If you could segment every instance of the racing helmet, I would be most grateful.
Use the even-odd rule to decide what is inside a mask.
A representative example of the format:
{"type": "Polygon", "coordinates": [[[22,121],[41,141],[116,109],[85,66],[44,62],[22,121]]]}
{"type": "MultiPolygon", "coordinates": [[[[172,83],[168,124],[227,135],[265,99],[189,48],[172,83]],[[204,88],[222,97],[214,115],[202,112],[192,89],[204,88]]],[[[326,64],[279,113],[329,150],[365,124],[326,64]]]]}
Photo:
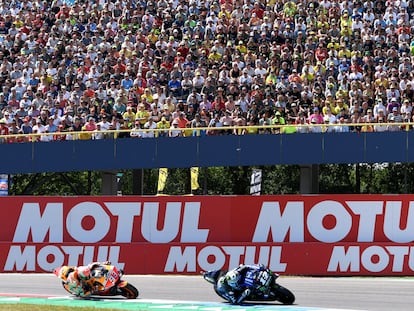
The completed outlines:
{"type": "Polygon", "coordinates": [[[232,287],[237,287],[240,277],[240,273],[236,271],[231,271],[227,273],[226,278],[228,284],[232,287]]]}
{"type": "Polygon", "coordinates": [[[59,277],[62,281],[66,282],[68,277],[70,273],[74,271],[76,269],[72,266],[61,266],[63,267],[59,267],[54,270],[54,274],[59,277]]]}

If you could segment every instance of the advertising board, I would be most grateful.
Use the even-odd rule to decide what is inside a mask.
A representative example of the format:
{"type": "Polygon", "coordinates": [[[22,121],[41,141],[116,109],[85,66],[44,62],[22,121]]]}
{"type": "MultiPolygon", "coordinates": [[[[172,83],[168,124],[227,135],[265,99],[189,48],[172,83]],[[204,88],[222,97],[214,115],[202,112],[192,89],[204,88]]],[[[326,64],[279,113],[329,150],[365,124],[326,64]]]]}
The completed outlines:
{"type": "Polygon", "coordinates": [[[197,273],[206,270],[223,268],[228,269],[243,263],[261,263],[280,273],[295,275],[414,275],[414,216],[413,197],[409,195],[317,195],[313,196],[233,196],[83,197],[0,197],[0,211],[6,218],[0,229],[0,266],[2,272],[50,272],[53,268],[64,264],[80,265],[95,261],[111,260],[130,274],[197,273]]]}

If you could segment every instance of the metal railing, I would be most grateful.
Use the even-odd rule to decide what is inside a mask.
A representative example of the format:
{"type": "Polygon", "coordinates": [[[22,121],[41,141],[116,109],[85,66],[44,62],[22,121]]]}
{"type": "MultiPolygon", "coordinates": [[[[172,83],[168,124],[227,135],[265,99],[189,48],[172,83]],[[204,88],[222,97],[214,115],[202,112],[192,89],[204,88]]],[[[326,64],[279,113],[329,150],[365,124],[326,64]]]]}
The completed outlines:
{"type": "Polygon", "coordinates": [[[169,137],[173,138],[177,136],[188,137],[190,136],[239,135],[285,134],[286,135],[295,133],[302,134],[316,133],[363,132],[405,131],[409,131],[413,129],[414,123],[404,122],[390,123],[357,123],[335,124],[296,124],[274,125],[259,125],[237,126],[182,128],[156,129],[135,129],[87,131],[59,131],[51,133],[14,134],[0,135],[0,143],[49,142],[55,141],[76,140],[113,139],[124,138],[148,138],[169,137]],[[172,131],[178,134],[173,137],[168,134],[172,131]]]}

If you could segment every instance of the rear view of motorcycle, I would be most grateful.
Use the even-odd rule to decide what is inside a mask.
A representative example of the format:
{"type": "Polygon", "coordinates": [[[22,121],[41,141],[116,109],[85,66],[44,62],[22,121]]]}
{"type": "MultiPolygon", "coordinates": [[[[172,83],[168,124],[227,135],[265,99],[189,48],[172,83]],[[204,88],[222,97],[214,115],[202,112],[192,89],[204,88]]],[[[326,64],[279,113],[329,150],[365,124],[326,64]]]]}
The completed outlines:
{"type": "Polygon", "coordinates": [[[114,266],[109,263],[93,263],[87,266],[81,266],[77,267],[71,266],[66,266],[58,267],[52,272],[62,281],[62,285],[67,292],[74,295],[82,298],[86,298],[92,295],[101,296],[115,296],[119,295],[129,299],[135,299],[138,297],[139,293],[138,289],[127,281],[123,280],[122,281],[123,271],[114,266]]]}
{"type": "Polygon", "coordinates": [[[240,266],[230,271],[220,270],[215,270],[204,272],[203,275],[204,279],[214,285],[214,289],[217,294],[224,299],[233,304],[239,304],[244,301],[278,301],[283,304],[288,305],[293,304],[295,300],[294,294],[288,289],[282,286],[276,282],[278,275],[262,265],[240,265],[240,266]]]}

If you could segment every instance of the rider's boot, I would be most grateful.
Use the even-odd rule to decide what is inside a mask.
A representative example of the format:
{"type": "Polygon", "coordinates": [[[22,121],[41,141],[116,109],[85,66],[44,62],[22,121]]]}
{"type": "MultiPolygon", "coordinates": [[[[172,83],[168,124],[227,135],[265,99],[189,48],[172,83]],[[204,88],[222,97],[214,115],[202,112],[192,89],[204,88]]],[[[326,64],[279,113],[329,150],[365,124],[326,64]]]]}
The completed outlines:
{"type": "Polygon", "coordinates": [[[240,303],[249,296],[251,292],[250,289],[245,289],[238,299],[237,299],[236,303],[238,304],[240,303]]]}

